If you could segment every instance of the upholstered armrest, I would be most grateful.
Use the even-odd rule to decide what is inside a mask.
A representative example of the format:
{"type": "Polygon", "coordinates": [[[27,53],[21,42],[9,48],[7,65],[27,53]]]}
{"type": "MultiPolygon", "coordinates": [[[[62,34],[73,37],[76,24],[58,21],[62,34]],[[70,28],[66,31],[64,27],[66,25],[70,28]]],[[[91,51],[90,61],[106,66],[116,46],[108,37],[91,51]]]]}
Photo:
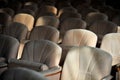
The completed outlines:
{"type": "Polygon", "coordinates": [[[7,63],[4,63],[0,62],[0,68],[7,67],[7,63]]]}
{"type": "Polygon", "coordinates": [[[106,76],[102,79],[100,80],[111,80],[113,78],[111,77],[113,76],[110,75],[106,76]]]}
{"type": "Polygon", "coordinates": [[[49,69],[50,70],[46,70],[39,72],[41,73],[50,80],[60,80],[61,71],[61,67],[60,66],[56,66],[49,69]]]}
{"type": "Polygon", "coordinates": [[[5,58],[1,57],[0,58],[0,68],[7,67],[7,64],[5,58]]]}
{"type": "Polygon", "coordinates": [[[38,71],[48,70],[48,69],[47,65],[40,63],[32,62],[24,60],[10,59],[8,61],[8,67],[24,67],[32,69],[38,71]]]}
{"type": "Polygon", "coordinates": [[[56,66],[54,67],[53,67],[47,70],[41,71],[42,74],[46,76],[48,76],[56,74],[61,72],[61,67],[60,66],[56,66]]]}
{"type": "Polygon", "coordinates": [[[6,58],[1,57],[0,58],[0,63],[3,62],[7,61],[4,59],[6,58]]]}

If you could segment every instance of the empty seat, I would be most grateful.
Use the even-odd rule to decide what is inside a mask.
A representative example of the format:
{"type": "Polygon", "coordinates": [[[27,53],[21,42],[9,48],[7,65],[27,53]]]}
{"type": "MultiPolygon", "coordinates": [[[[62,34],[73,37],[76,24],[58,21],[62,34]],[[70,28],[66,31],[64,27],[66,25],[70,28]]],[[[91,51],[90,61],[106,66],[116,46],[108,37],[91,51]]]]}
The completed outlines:
{"type": "Polygon", "coordinates": [[[29,9],[36,13],[38,11],[38,7],[37,3],[31,2],[27,2],[25,3],[23,8],[25,9],[29,9]]]}
{"type": "Polygon", "coordinates": [[[16,22],[12,22],[9,26],[6,27],[3,33],[3,34],[11,36],[17,39],[18,39],[19,42],[24,42],[25,41],[27,37],[28,29],[24,24],[16,22]]]}
{"type": "Polygon", "coordinates": [[[44,77],[41,73],[36,72],[36,71],[25,68],[12,68],[14,69],[10,69],[6,70],[0,77],[0,80],[48,80],[48,79],[44,77]]]}
{"type": "Polygon", "coordinates": [[[12,19],[10,15],[6,13],[0,12],[0,23],[2,30],[3,31],[6,26],[7,26],[11,23],[12,19]]]}
{"type": "Polygon", "coordinates": [[[69,50],[70,49],[75,46],[87,46],[96,47],[97,39],[97,35],[94,33],[88,30],[80,29],[71,29],[73,30],[68,30],[65,35],[62,42],[61,46],[63,51],[62,50],[62,55],[60,63],[61,66],[63,66],[64,61],[69,50]]]}
{"type": "Polygon", "coordinates": [[[31,15],[24,13],[18,13],[20,14],[16,14],[13,19],[13,22],[18,22],[23,24],[27,26],[29,31],[31,31],[33,27],[34,23],[34,17],[31,15]]]}
{"type": "Polygon", "coordinates": [[[58,43],[59,37],[59,32],[56,28],[49,26],[41,26],[37,27],[34,27],[31,32],[29,38],[29,40],[39,40],[43,39],[52,41],[56,43],[58,43]]]}
{"type": "Polygon", "coordinates": [[[87,13],[96,12],[100,12],[98,10],[89,5],[83,5],[85,4],[81,5],[79,4],[77,7],[78,12],[82,15],[82,19],[85,20],[87,15],[89,14],[87,13]]]}
{"type": "Polygon", "coordinates": [[[89,30],[93,31],[96,35],[97,33],[98,39],[98,48],[100,46],[101,42],[102,39],[105,34],[112,33],[116,33],[117,31],[118,26],[110,21],[98,21],[96,22],[92,25],[89,27],[89,30]]]}
{"type": "Polygon", "coordinates": [[[0,75],[7,67],[7,63],[8,59],[15,58],[17,58],[17,55],[19,44],[18,40],[12,37],[5,35],[0,35],[0,75]]]}
{"type": "Polygon", "coordinates": [[[61,14],[59,18],[60,22],[61,23],[65,20],[69,18],[81,18],[82,17],[81,14],[80,14],[76,12],[65,12],[61,14]]]}
{"type": "Polygon", "coordinates": [[[56,74],[55,78],[52,79],[51,77],[51,80],[55,79],[58,80],[57,78],[59,78],[60,74],[61,73],[57,73],[62,69],[59,66],[59,62],[61,57],[61,53],[62,49],[55,43],[47,40],[33,40],[35,41],[30,41],[25,44],[22,56],[21,57],[18,61],[18,59],[9,59],[9,63],[8,67],[10,68],[17,67],[24,67],[35,70],[39,72],[40,72],[46,76],[50,74],[56,74]]]}
{"type": "Polygon", "coordinates": [[[56,16],[60,17],[61,14],[67,12],[75,12],[76,14],[77,10],[73,7],[65,7],[61,8],[58,12],[58,15],[56,16]]]}
{"type": "Polygon", "coordinates": [[[75,47],[71,48],[69,52],[68,53],[67,57],[66,57],[62,72],[61,77],[61,79],[59,80],[110,80],[111,76],[110,75],[111,70],[112,58],[110,54],[104,51],[97,48],[90,47],[86,47],[84,46],[82,47],[75,47]]]}
{"type": "Polygon", "coordinates": [[[35,16],[35,12],[30,9],[21,9],[16,13],[18,14],[22,13],[20,14],[24,13],[22,14],[28,14],[33,16],[34,18],[35,16]]]}
{"type": "Polygon", "coordinates": [[[87,22],[87,26],[91,26],[94,22],[104,20],[108,20],[108,16],[106,14],[98,12],[90,12],[92,13],[88,13],[85,20],[87,22]]]}
{"type": "Polygon", "coordinates": [[[38,18],[36,22],[36,25],[34,26],[52,26],[56,28],[58,28],[59,24],[59,19],[57,17],[53,16],[42,16],[38,18]]]}
{"type": "Polygon", "coordinates": [[[43,5],[39,8],[38,12],[39,10],[38,15],[39,17],[44,14],[47,13],[52,13],[56,15],[57,13],[57,8],[55,6],[49,5],[43,5]]]}
{"type": "Polygon", "coordinates": [[[86,29],[87,24],[86,23],[86,22],[79,18],[69,18],[65,20],[60,24],[59,29],[60,27],[60,35],[62,39],[64,35],[67,30],[74,29],[86,29]]]}
{"type": "Polygon", "coordinates": [[[112,60],[112,65],[116,65],[116,64],[120,63],[120,50],[119,52],[120,48],[120,44],[119,46],[120,42],[120,33],[108,33],[110,34],[106,34],[103,38],[102,42],[101,43],[100,49],[101,47],[101,49],[106,51],[110,53],[109,54],[113,55],[112,56],[113,62],[112,60]]]}
{"type": "Polygon", "coordinates": [[[15,13],[13,9],[9,8],[1,8],[0,12],[7,13],[8,14],[12,17],[13,17],[15,13]]]}

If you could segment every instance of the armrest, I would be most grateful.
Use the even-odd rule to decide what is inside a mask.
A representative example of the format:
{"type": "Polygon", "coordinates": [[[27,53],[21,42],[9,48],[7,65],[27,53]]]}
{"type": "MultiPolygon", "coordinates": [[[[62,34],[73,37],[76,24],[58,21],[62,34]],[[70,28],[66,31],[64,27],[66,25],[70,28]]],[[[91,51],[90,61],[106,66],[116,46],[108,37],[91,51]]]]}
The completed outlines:
{"type": "Polygon", "coordinates": [[[47,70],[48,69],[47,65],[40,63],[32,62],[24,60],[10,59],[8,61],[8,67],[24,67],[29,68],[34,70],[39,71],[47,70]]]}
{"type": "Polygon", "coordinates": [[[6,59],[2,57],[0,57],[0,68],[7,67],[6,59]]]}
{"type": "Polygon", "coordinates": [[[0,61],[0,68],[2,68],[7,67],[7,63],[1,63],[0,61]]]}
{"type": "Polygon", "coordinates": [[[111,75],[107,75],[109,76],[106,76],[102,79],[100,80],[111,80],[113,77],[111,75]]]}
{"type": "Polygon", "coordinates": [[[45,76],[49,76],[54,75],[58,73],[61,73],[62,68],[60,66],[57,66],[53,67],[47,70],[41,71],[41,73],[45,76]]]}
{"type": "Polygon", "coordinates": [[[0,64],[2,62],[6,62],[6,59],[4,57],[0,57],[0,64]]]}

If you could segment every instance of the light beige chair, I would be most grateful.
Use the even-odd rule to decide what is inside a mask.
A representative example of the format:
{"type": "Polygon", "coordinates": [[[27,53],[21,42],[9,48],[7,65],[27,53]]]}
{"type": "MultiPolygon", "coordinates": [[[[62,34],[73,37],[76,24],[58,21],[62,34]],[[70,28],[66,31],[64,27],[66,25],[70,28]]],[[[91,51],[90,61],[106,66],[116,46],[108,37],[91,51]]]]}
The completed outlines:
{"type": "Polygon", "coordinates": [[[108,52],[112,55],[113,61],[112,60],[112,65],[116,65],[116,64],[120,63],[120,33],[108,33],[110,34],[106,34],[103,38],[100,48],[103,50],[104,50],[108,52]]]}
{"type": "Polygon", "coordinates": [[[57,17],[53,16],[42,16],[38,18],[35,26],[52,26],[56,28],[58,28],[59,24],[59,19],[57,17]]]}
{"type": "Polygon", "coordinates": [[[13,19],[13,22],[18,22],[23,24],[27,26],[29,31],[31,31],[33,27],[34,23],[34,17],[31,15],[24,13],[18,13],[20,14],[16,14],[13,19]]]}
{"type": "Polygon", "coordinates": [[[89,46],[95,47],[97,42],[97,38],[96,34],[88,30],[82,29],[73,29],[69,30],[66,32],[62,42],[63,45],[70,46],[84,46],[82,45],[86,46],[84,45],[89,46]]]}
{"type": "Polygon", "coordinates": [[[89,46],[96,47],[97,39],[97,38],[96,34],[88,30],[82,29],[71,29],[73,30],[68,30],[65,35],[63,39],[62,44],[59,46],[61,46],[63,51],[62,50],[62,55],[60,63],[61,66],[63,66],[65,58],[66,58],[67,53],[69,50],[70,49],[75,46],[89,46]]]}
{"type": "Polygon", "coordinates": [[[110,80],[111,78],[110,74],[111,70],[112,58],[110,54],[104,51],[97,48],[90,47],[84,46],[80,47],[74,47],[69,50],[71,51],[69,51],[67,56],[63,67],[61,76],[61,80],[110,80]]]}

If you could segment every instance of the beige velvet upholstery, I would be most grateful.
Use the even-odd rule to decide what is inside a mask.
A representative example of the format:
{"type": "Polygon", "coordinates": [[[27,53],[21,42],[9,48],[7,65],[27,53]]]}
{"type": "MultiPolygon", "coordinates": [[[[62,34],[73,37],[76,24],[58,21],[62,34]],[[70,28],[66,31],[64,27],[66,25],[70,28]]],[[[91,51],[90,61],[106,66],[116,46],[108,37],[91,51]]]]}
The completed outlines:
{"type": "Polygon", "coordinates": [[[43,39],[52,41],[56,43],[58,42],[59,38],[59,32],[56,28],[49,26],[41,26],[37,27],[34,27],[32,31],[31,30],[30,38],[28,39],[33,40],[39,40],[43,39]]]}
{"type": "Polygon", "coordinates": [[[112,65],[116,65],[116,64],[120,63],[120,44],[119,46],[120,42],[120,33],[110,33],[104,36],[102,41],[100,49],[101,48],[103,50],[107,51],[108,52],[112,55],[113,61],[112,60],[112,65]]]}
{"type": "Polygon", "coordinates": [[[59,23],[59,19],[57,17],[53,16],[42,16],[38,18],[35,26],[52,26],[58,28],[59,23]]]}
{"type": "Polygon", "coordinates": [[[73,30],[68,30],[65,35],[63,39],[63,40],[62,44],[68,46],[84,46],[82,45],[86,46],[84,45],[95,47],[97,42],[97,38],[96,34],[88,30],[80,29],[71,29],[73,30]]]}
{"type": "Polygon", "coordinates": [[[109,79],[105,79],[105,77],[110,75],[111,70],[112,58],[110,54],[101,50],[97,48],[89,47],[85,47],[86,46],[82,47],[74,47],[69,51],[64,64],[61,77],[61,80],[111,80],[109,79]]]}
{"type": "Polygon", "coordinates": [[[74,29],[85,29],[87,25],[86,22],[79,18],[69,18],[65,20],[60,24],[60,35],[62,39],[67,30],[74,29]]]}
{"type": "Polygon", "coordinates": [[[23,24],[27,26],[29,31],[31,31],[33,27],[34,23],[34,17],[31,15],[23,13],[18,13],[20,14],[16,14],[13,19],[13,22],[18,22],[23,24]]]}
{"type": "Polygon", "coordinates": [[[86,21],[88,26],[91,26],[94,22],[102,20],[108,20],[108,16],[106,14],[98,12],[92,12],[88,13],[88,15],[86,17],[85,21],[86,21]]]}

